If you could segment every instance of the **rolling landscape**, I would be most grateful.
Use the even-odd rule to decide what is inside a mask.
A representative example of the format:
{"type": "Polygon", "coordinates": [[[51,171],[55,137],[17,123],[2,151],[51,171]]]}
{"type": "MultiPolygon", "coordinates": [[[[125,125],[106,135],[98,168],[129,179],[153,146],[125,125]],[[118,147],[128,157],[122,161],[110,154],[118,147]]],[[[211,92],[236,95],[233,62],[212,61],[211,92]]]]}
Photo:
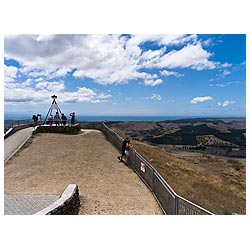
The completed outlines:
{"type": "Polygon", "coordinates": [[[190,119],[170,121],[154,122],[105,122],[122,137],[128,136],[132,139],[135,149],[156,168],[163,177],[178,194],[217,214],[246,214],[246,163],[245,159],[246,141],[245,137],[246,133],[245,118],[229,118],[215,119],[190,119]]]}

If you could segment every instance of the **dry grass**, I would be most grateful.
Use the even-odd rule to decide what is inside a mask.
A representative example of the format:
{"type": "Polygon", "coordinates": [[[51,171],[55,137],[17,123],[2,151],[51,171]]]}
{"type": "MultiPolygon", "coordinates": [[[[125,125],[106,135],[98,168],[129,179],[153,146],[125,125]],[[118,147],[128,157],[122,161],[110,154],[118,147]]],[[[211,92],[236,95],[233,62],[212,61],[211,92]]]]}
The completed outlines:
{"type": "MultiPolygon", "coordinates": [[[[194,153],[170,154],[150,145],[137,141],[133,141],[135,149],[157,169],[162,176],[178,194],[217,214],[239,213],[242,214],[246,214],[246,172],[245,165],[238,161],[234,160],[222,160],[210,155],[205,155],[194,153]]],[[[125,137],[124,133],[116,129],[116,132],[120,134],[120,136],[125,137]]]]}

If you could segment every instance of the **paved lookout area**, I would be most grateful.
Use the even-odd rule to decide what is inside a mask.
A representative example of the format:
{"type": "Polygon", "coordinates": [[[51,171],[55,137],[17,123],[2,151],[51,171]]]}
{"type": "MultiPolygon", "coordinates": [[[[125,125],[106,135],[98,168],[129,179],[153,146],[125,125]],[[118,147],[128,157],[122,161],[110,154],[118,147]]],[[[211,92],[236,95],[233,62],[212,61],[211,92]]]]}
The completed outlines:
{"type": "Polygon", "coordinates": [[[117,157],[120,153],[107,141],[102,132],[95,130],[81,130],[81,133],[77,135],[51,134],[37,134],[28,140],[28,146],[24,146],[17,154],[6,162],[4,171],[5,179],[4,189],[5,193],[5,204],[9,197],[31,197],[34,199],[39,196],[42,198],[50,197],[52,200],[61,194],[69,184],[74,183],[78,185],[80,194],[81,205],[79,214],[85,215],[110,214],[122,215],[131,214],[136,215],[163,214],[153,195],[133,170],[118,162],[117,157]]]}

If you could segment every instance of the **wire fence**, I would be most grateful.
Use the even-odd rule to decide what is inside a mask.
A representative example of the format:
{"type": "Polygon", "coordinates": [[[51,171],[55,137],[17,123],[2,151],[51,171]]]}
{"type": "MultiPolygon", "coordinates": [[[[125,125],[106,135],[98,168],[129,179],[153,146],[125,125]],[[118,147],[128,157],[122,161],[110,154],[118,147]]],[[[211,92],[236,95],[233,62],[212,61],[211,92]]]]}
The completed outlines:
{"type": "MultiPolygon", "coordinates": [[[[134,149],[132,148],[130,151],[129,160],[129,164],[131,167],[148,187],[154,195],[161,207],[165,214],[172,215],[212,215],[213,213],[207,210],[176,194],[170,186],[162,177],[155,168],[134,149]]],[[[109,141],[113,145],[121,152],[121,150],[123,139],[115,132],[103,123],[102,125],[98,124],[95,128],[101,130],[109,141]]]]}

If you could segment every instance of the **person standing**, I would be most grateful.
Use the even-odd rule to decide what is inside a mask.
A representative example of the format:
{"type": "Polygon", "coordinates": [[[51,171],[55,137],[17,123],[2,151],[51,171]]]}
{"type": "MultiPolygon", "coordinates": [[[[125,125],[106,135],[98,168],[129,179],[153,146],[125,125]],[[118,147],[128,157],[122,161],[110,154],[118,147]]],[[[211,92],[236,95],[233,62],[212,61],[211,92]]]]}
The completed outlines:
{"type": "Polygon", "coordinates": [[[62,118],[62,123],[65,127],[67,121],[67,117],[62,113],[61,120],[62,118]]]}
{"type": "Polygon", "coordinates": [[[51,127],[53,123],[53,117],[51,113],[49,117],[48,118],[47,124],[48,123],[51,127]]]}
{"type": "Polygon", "coordinates": [[[123,163],[127,166],[128,166],[129,154],[130,147],[131,149],[133,146],[130,142],[130,140],[128,140],[126,144],[124,153],[126,158],[125,159],[125,163],[123,163]]]}
{"type": "Polygon", "coordinates": [[[37,125],[38,119],[39,118],[35,115],[32,116],[33,122],[33,127],[36,127],[37,125]]]}
{"type": "Polygon", "coordinates": [[[122,152],[121,156],[118,156],[119,161],[122,162],[123,162],[123,157],[126,157],[125,152],[126,145],[129,140],[129,139],[130,138],[126,137],[123,142],[122,145],[121,152],[122,152]]]}
{"type": "Polygon", "coordinates": [[[54,117],[54,119],[56,126],[59,126],[60,119],[59,114],[57,111],[56,114],[54,117]]]}
{"type": "Polygon", "coordinates": [[[71,119],[71,125],[74,125],[75,123],[75,112],[71,112],[73,113],[70,113],[71,119]]]}

